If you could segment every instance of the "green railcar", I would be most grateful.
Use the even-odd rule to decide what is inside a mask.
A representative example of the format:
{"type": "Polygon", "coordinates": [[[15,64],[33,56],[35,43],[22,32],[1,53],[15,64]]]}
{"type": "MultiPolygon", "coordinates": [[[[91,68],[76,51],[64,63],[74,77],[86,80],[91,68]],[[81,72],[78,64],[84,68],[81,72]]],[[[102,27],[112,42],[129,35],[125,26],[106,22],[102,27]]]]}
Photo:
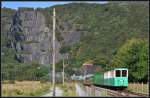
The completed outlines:
{"type": "Polygon", "coordinates": [[[100,72],[95,73],[93,77],[92,78],[92,83],[96,85],[108,86],[113,87],[127,87],[128,85],[128,69],[126,68],[115,68],[115,69],[105,72],[104,73],[100,72]]]}
{"type": "Polygon", "coordinates": [[[96,72],[92,78],[92,83],[98,85],[103,85],[104,83],[104,77],[103,73],[97,72],[97,74],[96,72]]]}

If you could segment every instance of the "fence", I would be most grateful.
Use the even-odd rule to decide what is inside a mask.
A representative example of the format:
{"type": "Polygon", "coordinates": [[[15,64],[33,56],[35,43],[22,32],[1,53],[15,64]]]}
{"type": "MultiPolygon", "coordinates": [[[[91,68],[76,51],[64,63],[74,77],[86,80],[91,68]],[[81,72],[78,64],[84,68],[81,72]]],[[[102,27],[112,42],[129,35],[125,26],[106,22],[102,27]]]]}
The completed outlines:
{"type": "Polygon", "coordinates": [[[50,75],[49,66],[32,66],[24,64],[20,65],[14,64],[15,65],[12,64],[8,66],[3,64],[2,67],[2,96],[8,96],[12,97],[17,96],[39,96],[41,95],[50,89],[51,85],[50,80],[50,75]]]}
{"type": "Polygon", "coordinates": [[[149,83],[144,84],[146,83],[137,83],[139,82],[135,83],[136,82],[132,83],[129,83],[128,88],[127,89],[134,92],[138,92],[146,94],[150,93],[149,92],[149,83]]]}
{"type": "Polygon", "coordinates": [[[134,96],[132,95],[139,96],[137,95],[142,96],[146,96],[150,94],[148,94],[149,90],[149,86],[148,83],[144,84],[145,83],[129,83],[129,85],[127,89],[128,90],[129,90],[134,93],[130,94],[132,93],[121,93],[116,91],[110,90],[103,88],[97,87],[92,85],[90,86],[84,86],[86,87],[82,86],[80,87],[84,88],[85,91],[88,92],[89,97],[90,96],[100,96],[107,97],[111,96],[109,97],[114,96],[134,96]]]}

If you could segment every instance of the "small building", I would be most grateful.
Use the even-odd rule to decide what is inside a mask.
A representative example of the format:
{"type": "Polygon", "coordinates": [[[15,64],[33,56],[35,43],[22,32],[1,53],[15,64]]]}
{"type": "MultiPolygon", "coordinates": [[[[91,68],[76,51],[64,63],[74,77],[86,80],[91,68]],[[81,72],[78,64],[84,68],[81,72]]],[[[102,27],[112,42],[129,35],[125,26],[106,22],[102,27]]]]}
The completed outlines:
{"type": "Polygon", "coordinates": [[[82,67],[83,72],[82,73],[85,77],[88,73],[89,74],[93,73],[93,64],[88,63],[84,63],[82,67]]]}

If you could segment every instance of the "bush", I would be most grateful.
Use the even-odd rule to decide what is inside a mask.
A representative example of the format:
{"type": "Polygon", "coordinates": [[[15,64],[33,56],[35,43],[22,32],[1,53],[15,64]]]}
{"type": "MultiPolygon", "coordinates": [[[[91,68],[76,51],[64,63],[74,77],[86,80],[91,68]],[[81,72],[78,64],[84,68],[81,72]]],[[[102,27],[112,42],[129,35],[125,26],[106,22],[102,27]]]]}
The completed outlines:
{"type": "Polygon", "coordinates": [[[15,84],[15,81],[13,80],[9,80],[8,83],[13,84],[15,84]]]}
{"type": "Polygon", "coordinates": [[[30,96],[34,96],[36,94],[32,92],[29,93],[30,96]]]}
{"type": "Polygon", "coordinates": [[[22,82],[24,80],[22,79],[18,79],[19,82],[22,82]]]}
{"type": "Polygon", "coordinates": [[[14,89],[14,95],[22,95],[24,93],[20,91],[22,90],[17,89],[14,89]]]}
{"type": "Polygon", "coordinates": [[[46,80],[40,80],[40,83],[46,83],[48,81],[46,80]]]}

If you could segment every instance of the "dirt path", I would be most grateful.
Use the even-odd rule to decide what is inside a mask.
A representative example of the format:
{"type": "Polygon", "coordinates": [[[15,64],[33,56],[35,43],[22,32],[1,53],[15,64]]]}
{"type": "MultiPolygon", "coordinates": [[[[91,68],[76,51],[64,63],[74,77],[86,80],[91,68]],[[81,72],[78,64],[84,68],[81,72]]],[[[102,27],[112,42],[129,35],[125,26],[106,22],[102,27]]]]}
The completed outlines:
{"type": "Polygon", "coordinates": [[[88,96],[88,95],[77,83],[76,86],[76,91],[79,97],[80,96],[88,96]]]}
{"type": "MultiPolygon", "coordinates": [[[[62,90],[58,87],[55,88],[56,92],[55,90],[56,94],[56,96],[63,96],[63,90],[62,90]]],[[[50,92],[45,94],[45,95],[42,96],[44,97],[52,96],[52,87],[50,91],[50,92]]]]}

